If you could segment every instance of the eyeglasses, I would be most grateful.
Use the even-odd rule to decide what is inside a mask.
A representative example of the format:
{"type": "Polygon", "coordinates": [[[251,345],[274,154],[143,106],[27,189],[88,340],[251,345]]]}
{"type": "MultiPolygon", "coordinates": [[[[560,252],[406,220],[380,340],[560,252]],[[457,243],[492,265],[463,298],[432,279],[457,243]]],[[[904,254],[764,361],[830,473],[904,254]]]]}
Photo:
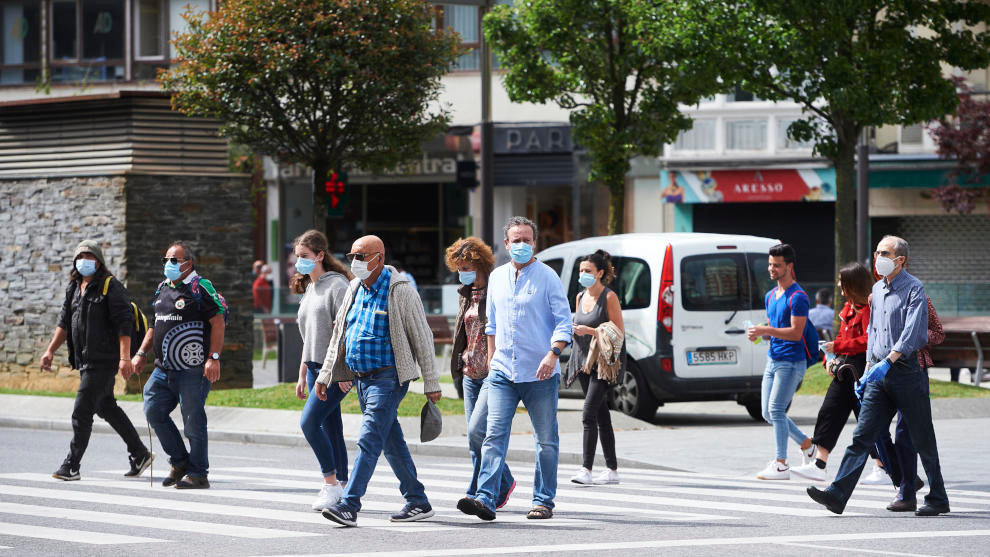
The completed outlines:
{"type": "Polygon", "coordinates": [[[162,257],[161,262],[163,265],[167,263],[177,264],[178,263],[187,261],[188,259],[184,258],[168,257],[162,257]]]}
{"type": "Polygon", "coordinates": [[[363,261],[370,261],[376,257],[379,253],[371,253],[367,254],[361,253],[348,253],[344,255],[348,262],[353,262],[354,260],[363,261]]]}

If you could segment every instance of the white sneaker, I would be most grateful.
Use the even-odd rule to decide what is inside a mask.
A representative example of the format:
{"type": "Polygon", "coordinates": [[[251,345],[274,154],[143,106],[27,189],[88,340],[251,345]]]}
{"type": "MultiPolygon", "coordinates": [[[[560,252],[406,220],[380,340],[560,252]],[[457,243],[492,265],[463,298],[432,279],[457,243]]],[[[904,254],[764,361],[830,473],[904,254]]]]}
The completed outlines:
{"type": "Polygon", "coordinates": [[[757,479],[768,480],[790,480],[790,470],[787,464],[781,463],[775,459],[769,462],[766,467],[757,474],[757,479]]]}
{"type": "Polygon", "coordinates": [[[865,485],[893,485],[888,475],[884,469],[874,463],[871,473],[866,476],[861,478],[859,483],[865,485]]]}
{"type": "Polygon", "coordinates": [[[580,472],[571,477],[571,482],[583,485],[592,485],[594,482],[591,476],[590,470],[582,468],[580,472]]]}
{"type": "Polygon", "coordinates": [[[314,511],[321,511],[338,503],[342,497],[343,491],[339,484],[323,484],[323,485],[318,496],[311,506],[314,511]]]}
{"type": "Polygon", "coordinates": [[[607,469],[594,478],[594,484],[599,485],[604,485],[619,484],[619,476],[616,470],[607,469]]]}
{"type": "Polygon", "coordinates": [[[814,464],[815,460],[815,456],[817,447],[813,442],[807,450],[801,450],[802,458],[802,465],[814,464]]]}
{"type": "Polygon", "coordinates": [[[802,478],[820,482],[824,482],[826,479],[825,470],[818,467],[814,462],[812,462],[790,469],[791,473],[802,478]]]}

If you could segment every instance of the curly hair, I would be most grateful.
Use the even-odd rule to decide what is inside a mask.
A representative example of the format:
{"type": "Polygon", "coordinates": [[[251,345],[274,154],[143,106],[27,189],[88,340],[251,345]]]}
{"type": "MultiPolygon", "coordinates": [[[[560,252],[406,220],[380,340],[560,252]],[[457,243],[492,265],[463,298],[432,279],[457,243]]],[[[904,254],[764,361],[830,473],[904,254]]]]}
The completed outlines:
{"type": "MultiPolygon", "coordinates": [[[[314,229],[305,232],[294,240],[293,248],[301,244],[316,254],[322,251],[324,255],[321,263],[325,271],[333,271],[341,274],[349,280],[354,278],[348,267],[331,255],[329,251],[328,240],[323,233],[314,229]]],[[[297,294],[304,294],[308,285],[312,280],[310,276],[296,272],[290,280],[290,289],[297,294]]]]}
{"type": "Polygon", "coordinates": [[[453,272],[457,272],[460,265],[467,263],[474,265],[480,275],[487,278],[494,267],[495,259],[491,248],[479,238],[471,237],[459,239],[446,249],[446,266],[453,272]]]}
{"type": "Polygon", "coordinates": [[[609,253],[600,249],[592,254],[583,257],[579,259],[579,263],[586,261],[590,262],[597,268],[595,269],[604,271],[601,281],[603,285],[608,285],[615,279],[616,275],[614,268],[611,262],[611,257],[609,253]]]}

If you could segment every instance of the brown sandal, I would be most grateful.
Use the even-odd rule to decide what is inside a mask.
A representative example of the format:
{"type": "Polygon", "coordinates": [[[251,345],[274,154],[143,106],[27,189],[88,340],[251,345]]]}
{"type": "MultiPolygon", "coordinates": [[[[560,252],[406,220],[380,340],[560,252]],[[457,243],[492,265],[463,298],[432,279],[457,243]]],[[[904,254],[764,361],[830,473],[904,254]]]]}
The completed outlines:
{"type": "Polygon", "coordinates": [[[539,505],[532,508],[527,515],[526,514],[527,519],[548,519],[552,517],[553,513],[551,509],[541,505],[539,505]]]}

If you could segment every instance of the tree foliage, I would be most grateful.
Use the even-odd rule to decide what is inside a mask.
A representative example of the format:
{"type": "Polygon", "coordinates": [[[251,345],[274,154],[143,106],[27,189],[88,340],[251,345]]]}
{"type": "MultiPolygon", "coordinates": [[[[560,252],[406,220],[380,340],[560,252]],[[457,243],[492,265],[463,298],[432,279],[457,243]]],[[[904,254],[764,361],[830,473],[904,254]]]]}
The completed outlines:
{"type": "Polygon", "coordinates": [[[425,0],[224,0],[216,13],[198,15],[188,14],[189,31],[175,37],[176,63],[159,78],[172,93],[173,107],[189,115],[219,118],[223,123],[220,133],[238,143],[287,162],[306,164],[314,169],[314,227],[324,231],[324,184],[329,171],[346,165],[375,171],[419,155],[420,143],[445,129],[450,114],[437,104],[441,77],[449,70],[459,52],[458,39],[452,32],[432,30],[432,13],[425,0]]]}
{"type": "Polygon", "coordinates": [[[514,6],[498,6],[484,19],[484,32],[503,67],[508,68],[504,80],[510,99],[517,102],[554,103],[569,111],[574,137],[591,155],[590,179],[604,183],[610,191],[609,233],[622,232],[625,177],[631,156],[660,154],[665,143],[672,142],[680,131],[690,128],[692,121],[679,110],[679,104],[694,104],[717,89],[718,82],[709,41],[700,40],[701,27],[688,12],[687,2],[638,0],[517,0],[514,6]]]}
{"type": "Polygon", "coordinates": [[[930,127],[929,131],[938,146],[937,151],[940,157],[955,160],[959,165],[948,175],[952,183],[933,189],[932,195],[948,213],[953,211],[967,215],[973,211],[977,199],[986,196],[986,192],[980,189],[962,187],[958,182],[978,183],[990,173],[990,101],[975,99],[972,88],[968,86],[962,78],[954,78],[954,82],[957,87],[959,100],[955,115],[941,118],[938,124],[930,127]]]}
{"type": "Polygon", "coordinates": [[[767,100],[794,100],[803,106],[806,117],[789,126],[788,135],[797,140],[814,140],[816,152],[830,159],[836,168],[836,266],[855,259],[855,150],[864,126],[905,125],[937,119],[953,111],[957,101],[953,83],[942,75],[945,65],[966,70],[985,67],[990,63],[990,37],[982,24],[990,18],[990,6],[980,2],[949,0],[846,0],[826,2],[796,2],[792,0],[696,0],[710,11],[711,34],[724,44],[726,73],[740,80],[744,88],[767,100]]]}

